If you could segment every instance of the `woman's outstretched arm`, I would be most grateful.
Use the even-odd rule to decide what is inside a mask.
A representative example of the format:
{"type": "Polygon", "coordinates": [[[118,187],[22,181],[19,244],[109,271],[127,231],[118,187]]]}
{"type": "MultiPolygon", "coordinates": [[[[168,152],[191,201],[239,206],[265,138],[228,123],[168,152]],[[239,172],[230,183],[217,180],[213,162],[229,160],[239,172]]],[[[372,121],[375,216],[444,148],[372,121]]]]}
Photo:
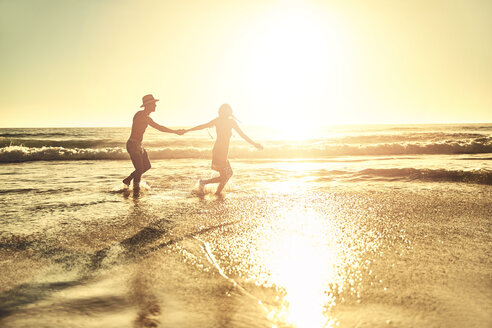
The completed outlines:
{"type": "Polygon", "coordinates": [[[213,127],[215,124],[216,119],[213,120],[207,123],[199,125],[189,129],[185,130],[185,132],[195,131],[197,130],[201,130],[207,128],[213,127]]]}
{"type": "Polygon", "coordinates": [[[241,130],[236,122],[234,122],[233,127],[242,138],[249,143],[258,149],[262,151],[263,147],[261,144],[255,142],[251,139],[241,130]]]}

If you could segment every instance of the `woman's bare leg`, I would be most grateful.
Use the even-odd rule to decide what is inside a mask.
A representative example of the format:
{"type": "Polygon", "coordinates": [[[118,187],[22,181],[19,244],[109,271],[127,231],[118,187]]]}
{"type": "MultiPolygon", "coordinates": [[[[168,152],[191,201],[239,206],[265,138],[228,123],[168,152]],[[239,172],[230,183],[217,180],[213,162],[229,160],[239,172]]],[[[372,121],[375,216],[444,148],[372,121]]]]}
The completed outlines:
{"type": "Polygon", "coordinates": [[[215,193],[217,195],[221,194],[222,191],[229,179],[228,177],[224,177],[220,182],[215,193]]]}
{"type": "Polygon", "coordinates": [[[217,176],[219,177],[215,177],[210,179],[204,180],[200,180],[200,185],[204,185],[203,186],[207,184],[215,183],[219,183],[221,180],[222,179],[221,176],[217,176]]]}
{"type": "Polygon", "coordinates": [[[219,185],[217,189],[216,194],[220,194],[221,191],[224,187],[227,182],[228,178],[226,176],[222,175],[220,175],[220,176],[205,180],[201,180],[199,181],[199,185],[200,191],[203,191],[204,186],[208,184],[217,183],[219,183],[219,185]]]}
{"type": "Polygon", "coordinates": [[[233,174],[232,167],[231,169],[230,165],[220,172],[220,181],[215,194],[218,195],[220,194],[228,181],[233,174]]]}
{"type": "Polygon", "coordinates": [[[229,165],[223,169],[219,172],[220,176],[205,180],[199,180],[200,190],[204,191],[203,190],[204,186],[207,184],[215,183],[219,183],[217,190],[215,194],[220,194],[223,189],[230,178],[233,174],[232,168],[229,165]]]}

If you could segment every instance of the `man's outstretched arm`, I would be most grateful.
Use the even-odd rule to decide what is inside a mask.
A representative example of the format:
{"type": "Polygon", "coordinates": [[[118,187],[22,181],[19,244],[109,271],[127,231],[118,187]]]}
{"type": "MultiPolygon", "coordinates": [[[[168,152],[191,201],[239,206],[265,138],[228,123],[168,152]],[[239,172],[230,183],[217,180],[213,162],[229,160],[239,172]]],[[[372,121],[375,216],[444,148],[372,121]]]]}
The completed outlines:
{"type": "Polygon", "coordinates": [[[155,122],[150,118],[148,118],[148,124],[152,127],[162,132],[173,133],[182,135],[183,134],[183,130],[174,130],[158,124],[155,122]]]}

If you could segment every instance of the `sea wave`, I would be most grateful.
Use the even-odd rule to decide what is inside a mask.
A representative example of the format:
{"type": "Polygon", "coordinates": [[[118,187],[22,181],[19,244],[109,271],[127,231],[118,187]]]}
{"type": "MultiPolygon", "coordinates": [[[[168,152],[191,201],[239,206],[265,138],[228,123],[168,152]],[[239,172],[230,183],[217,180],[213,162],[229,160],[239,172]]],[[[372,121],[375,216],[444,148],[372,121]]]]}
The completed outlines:
{"type": "Polygon", "coordinates": [[[57,140],[36,139],[6,138],[0,137],[0,147],[17,146],[21,146],[33,148],[50,147],[77,148],[92,148],[115,147],[120,146],[124,144],[123,142],[118,142],[109,140],[101,139],[79,139],[57,140]]]}
{"type": "Polygon", "coordinates": [[[489,134],[473,133],[457,133],[429,132],[423,133],[418,133],[383,134],[355,135],[350,135],[338,138],[331,139],[332,142],[337,143],[347,143],[351,144],[356,143],[391,143],[414,142],[424,142],[428,143],[433,142],[472,142],[474,141],[481,142],[485,141],[492,142],[492,138],[489,134]]]}
{"type": "Polygon", "coordinates": [[[38,137],[53,137],[66,136],[70,135],[68,133],[60,132],[30,132],[32,133],[22,131],[18,132],[13,131],[15,132],[10,132],[0,133],[0,137],[11,138],[17,138],[38,137]]]}
{"type": "Polygon", "coordinates": [[[73,188],[69,188],[65,187],[65,188],[48,189],[34,188],[22,188],[4,189],[0,189],[0,195],[5,194],[24,194],[29,193],[44,194],[48,194],[65,193],[74,191],[77,190],[73,188]]]}
{"type": "Polygon", "coordinates": [[[55,147],[40,147],[8,146],[6,147],[0,148],[0,163],[10,163],[34,161],[49,161],[72,160],[91,160],[114,159],[127,159],[128,155],[124,152],[122,148],[92,149],[71,148],[55,147]]]}
{"type": "MultiPolygon", "coordinates": [[[[98,148],[94,149],[76,148],[50,147],[43,147],[37,148],[21,146],[9,146],[0,148],[0,163],[13,163],[33,161],[66,161],[89,160],[118,160],[129,159],[129,156],[125,149],[120,147],[108,148],[98,148]]],[[[210,149],[180,148],[165,148],[163,149],[156,149],[148,150],[149,156],[153,159],[171,159],[200,158],[207,157],[210,153],[210,149]]]]}
{"type": "MultiPolygon", "coordinates": [[[[267,138],[261,141],[274,147],[285,146],[308,148],[323,145],[331,147],[347,146],[351,147],[364,146],[380,147],[384,145],[398,145],[411,147],[424,145],[428,146],[457,145],[468,145],[473,144],[492,145],[492,138],[491,134],[454,132],[420,132],[416,133],[385,134],[387,133],[345,135],[341,136],[334,135],[324,138],[305,140],[283,140],[267,138]]],[[[79,148],[104,148],[125,147],[126,139],[122,136],[116,136],[110,133],[95,133],[89,134],[87,131],[85,135],[51,134],[34,133],[30,134],[8,133],[0,134],[0,148],[11,146],[22,146],[35,148],[48,147],[79,148]]],[[[153,135],[144,141],[145,147],[156,148],[210,147],[215,140],[198,136],[172,137],[160,137],[153,135]]],[[[231,145],[245,142],[238,137],[231,139],[231,145]]]]}
{"type": "MultiPolygon", "coordinates": [[[[277,143],[265,144],[265,150],[257,151],[248,146],[238,146],[234,142],[228,155],[232,158],[252,158],[256,159],[263,158],[267,159],[298,158],[322,158],[338,156],[373,156],[396,155],[462,154],[481,154],[492,153],[492,142],[488,139],[478,141],[462,142],[416,143],[385,143],[364,145],[360,144],[332,144],[324,142],[304,143],[277,143]]],[[[10,163],[32,161],[83,160],[117,160],[128,159],[129,157],[124,147],[89,148],[41,147],[32,147],[16,145],[10,145],[0,148],[0,163],[10,163]]],[[[207,158],[211,156],[210,144],[200,144],[195,146],[185,145],[181,147],[166,147],[162,148],[152,147],[146,149],[152,159],[174,159],[197,158],[207,158]]]]}
{"type": "MultiPolygon", "coordinates": [[[[313,158],[331,156],[357,156],[361,155],[368,156],[393,155],[422,155],[445,154],[479,154],[492,153],[492,139],[484,139],[469,141],[457,141],[434,142],[426,143],[422,142],[412,143],[388,143],[366,144],[348,144],[344,143],[336,144],[321,142],[307,144],[297,143],[293,145],[285,143],[273,145],[264,151],[272,158],[313,158]]],[[[252,157],[258,157],[262,155],[250,152],[252,157]]],[[[235,153],[235,149],[231,149],[231,154],[235,153]]]]}
{"type": "Polygon", "coordinates": [[[432,169],[400,168],[390,168],[386,169],[366,169],[354,172],[337,170],[330,171],[318,172],[320,176],[314,181],[328,181],[337,180],[360,181],[365,181],[369,180],[376,181],[414,181],[437,182],[457,182],[479,184],[492,185],[492,171],[487,169],[469,170],[470,171],[460,170],[432,169]]]}
{"type": "MultiPolygon", "coordinates": [[[[117,147],[124,148],[126,144],[126,140],[120,140],[99,138],[67,139],[58,140],[54,139],[34,139],[12,138],[6,138],[0,137],[0,148],[12,146],[21,146],[33,148],[50,147],[77,148],[83,148],[87,149],[94,148],[112,148],[117,147]]],[[[146,147],[160,148],[177,147],[181,148],[188,147],[195,147],[199,146],[208,147],[211,145],[211,141],[207,139],[202,140],[198,139],[186,140],[188,139],[181,139],[165,140],[153,140],[145,141],[144,143],[146,147]]]]}

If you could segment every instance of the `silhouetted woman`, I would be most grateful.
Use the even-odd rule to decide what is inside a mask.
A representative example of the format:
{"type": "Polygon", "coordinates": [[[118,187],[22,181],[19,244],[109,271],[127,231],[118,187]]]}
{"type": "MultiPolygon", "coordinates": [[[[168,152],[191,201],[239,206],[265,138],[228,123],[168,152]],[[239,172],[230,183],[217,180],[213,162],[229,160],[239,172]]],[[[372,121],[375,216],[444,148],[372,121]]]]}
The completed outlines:
{"type": "Polygon", "coordinates": [[[233,115],[231,107],[227,104],[223,104],[219,109],[217,118],[205,124],[199,125],[190,129],[186,130],[186,132],[204,129],[215,126],[216,130],[217,138],[214,145],[212,153],[212,169],[219,172],[221,176],[205,180],[200,180],[200,190],[207,184],[214,183],[219,183],[216,193],[216,195],[219,195],[227,182],[233,174],[232,169],[228,160],[228,155],[230,139],[232,135],[232,128],[245,140],[254,146],[258,149],[263,149],[262,145],[251,140],[239,127],[233,115]]]}

